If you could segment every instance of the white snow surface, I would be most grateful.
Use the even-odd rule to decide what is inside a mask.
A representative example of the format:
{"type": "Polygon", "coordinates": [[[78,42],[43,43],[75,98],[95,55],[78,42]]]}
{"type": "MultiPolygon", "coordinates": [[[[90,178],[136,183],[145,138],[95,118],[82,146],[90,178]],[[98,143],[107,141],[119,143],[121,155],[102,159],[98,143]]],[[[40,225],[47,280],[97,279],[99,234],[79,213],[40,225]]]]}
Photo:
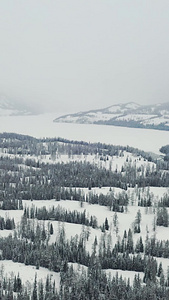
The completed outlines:
{"type": "MultiPolygon", "coordinates": [[[[87,216],[95,215],[98,221],[98,225],[102,226],[104,222],[106,217],[107,217],[110,227],[110,231],[106,232],[111,234],[113,244],[116,242],[117,238],[113,224],[113,220],[114,212],[109,210],[109,208],[104,206],[100,206],[96,204],[92,205],[93,204],[84,203],[82,208],[78,201],[66,200],[57,201],[53,200],[33,200],[32,202],[29,200],[24,200],[22,205],[40,207],[46,206],[47,209],[52,206],[56,207],[59,206],[71,211],[76,210],[80,212],[86,211],[87,216]]],[[[154,211],[152,207],[148,208],[137,206],[134,202],[134,205],[128,205],[128,211],[124,213],[117,213],[118,219],[118,228],[119,226],[118,236],[122,238],[125,229],[128,232],[129,228],[133,228],[133,223],[135,219],[138,210],[140,210],[142,216],[141,225],[141,233],[132,235],[135,243],[141,235],[144,241],[148,233],[149,237],[154,236],[153,227],[153,221],[155,216],[154,211]]],[[[64,223],[65,231],[68,239],[77,234],[81,235],[83,226],[81,225],[69,223],[64,223]]],[[[96,235],[99,239],[101,237],[102,233],[100,229],[96,229],[90,228],[91,233],[87,247],[89,251],[92,249],[92,244],[96,235]]],[[[161,226],[157,226],[156,233],[157,238],[163,240],[168,240],[168,228],[161,226]]],[[[23,211],[18,211],[17,215],[14,214],[14,211],[5,211],[0,210],[0,215],[3,216],[7,215],[12,218],[13,216],[17,224],[20,220],[21,216],[23,215],[23,211]]],[[[61,226],[62,222],[54,221],[50,221],[53,225],[55,234],[51,236],[51,242],[55,242],[56,234],[60,228],[57,226],[61,226]]],[[[1,230],[0,235],[3,236],[10,234],[12,232],[9,230],[1,230]]],[[[48,222],[49,221],[45,221],[47,227],[48,222]]]]}
{"type": "Polygon", "coordinates": [[[114,105],[110,107],[106,110],[109,111],[111,113],[115,113],[120,112],[121,108],[121,106],[119,105],[114,105]]]}
{"type": "Polygon", "coordinates": [[[100,142],[110,144],[126,146],[129,145],[133,147],[141,149],[141,150],[153,152],[159,154],[159,148],[162,146],[167,144],[169,140],[169,132],[165,131],[152,130],[148,129],[129,128],[113,126],[97,125],[90,124],[56,123],[52,121],[61,114],[47,114],[35,116],[19,116],[1,117],[0,132],[13,132],[17,133],[30,135],[38,138],[43,137],[60,137],[72,140],[84,141],[89,142],[100,142]]]}
{"type": "Polygon", "coordinates": [[[92,112],[87,114],[86,114],[84,118],[87,119],[89,119],[87,120],[91,122],[89,123],[91,123],[102,120],[103,121],[110,120],[108,119],[115,118],[121,115],[122,114],[117,113],[119,114],[107,113],[96,112],[92,112]]]}
{"type": "Polygon", "coordinates": [[[136,109],[140,107],[140,105],[134,102],[130,102],[126,104],[125,107],[129,109],[136,109]]]}
{"type": "Polygon", "coordinates": [[[166,115],[159,117],[155,117],[148,120],[148,119],[141,122],[142,124],[147,125],[158,125],[162,123],[166,123],[166,125],[169,125],[169,116],[167,115],[166,115]]]}
{"type": "MultiPolygon", "coordinates": [[[[157,226],[155,233],[153,230],[153,225],[156,209],[151,208],[137,207],[137,197],[133,200],[133,205],[129,204],[127,212],[121,213],[117,213],[118,221],[118,234],[116,234],[113,222],[114,211],[110,211],[108,207],[83,203],[83,208],[78,201],[64,200],[59,201],[51,200],[24,200],[22,205],[40,207],[46,206],[47,209],[53,206],[59,206],[71,211],[76,210],[80,212],[86,210],[86,215],[90,218],[91,215],[95,215],[98,221],[99,226],[103,225],[106,217],[110,226],[110,230],[106,232],[106,236],[112,240],[112,246],[116,243],[117,239],[122,239],[125,230],[133,229],[133,223],[139,209],[141,213],[141,233],[133,234],[134,244],[142,236],[144,243],[147,236],[152,237],[155,235],[158,240],[168,240],[168,228],[161,226],[157,226]]],[[[54,234],[50,236],[49,244],[56,241],[57,234],[61,227],[64,226],[66,237],[69,239],[73,236],[84,234],[88,230],[86,226],[75,224],[59,222],[50,220],[50,221],[37,221],[42,224],[44,222],[46,229],[49,222],[53,224],[54,234]]],[[[132,193],[136,194],[140,190],[141,194],[152,193],[156,197],[160,198],[163,194],[168,193],[168,189],[164,188],[150,187],[151,188],[139,189],[129,189],[128,192],[130,198],[130,202],[132,202],[132,193]]],[[[7,267],[9,262],[9,272],[15,270],[16,273],[20,273],[24,270],[26,278],[34,277],[35,272],[38,270],[30,265],[30,269],[23,265],[6,261],[7,267]],[[28,273],[33,272],[31,276],[28,273]],[[32,270],[28,272],[27,270],[32,270]]],[[[86,241],[86,249],[92,254],[92,247],[95,237],[100,241],[103,235],[100,229],[89,228],[90,233],[88,241],[86,241]]],[[[0,210],[0,216],[5,217],[5,216],[14,217],[16,225],[20,221],[23,211],[6,211],[0,210]]],[[[138,272],[119,271],[117,273],[127,279],[130,278],[131,284],[136,273],[138,272]]],[[[166,275],[169,265],[169,259],[157,258],[158,263],[162,262],[164,272],[166,275]]],[[[106,188],[98,188],[92,189],[96,193],[102,192],[105,194],[110,192],[108,187],[106,188]]],[[[15,231],[8,230],[0,230],[0,236],[6,236],[15,231]]],[[[117,270],[106,270],[107,273],[116,274],[117,270]]],[[[116,194],[123,190],[115,188],[112,190],[116,194]]],[[[87,189],[83,189],[84,194],[85,193],[93,192],[87,189]]],[[[45,277],[48,271],[48,270],[44,270],[45,277]]],[[[60,274],[55,274],[58,279],[60,274]]],[[[142,279],[143,274],[139,273],[142,279]]],[[[40,276],[43,275],[39,271],[40,276]]],[[[41,271],[44,268],[40,268],[41,271]]]]}
{"type": "Polygon", "coordinates": [[[116,112],[120,113],[119,112],[123,113],[129,109],[136,109],[140,107],[140,105],[136,103],[133,102],[127,103],[124,107],[123,109],[121,105],[114,105],[108,108],[107,110],[110,112],[116,113],[116,112]]]}
{"type": "Polygon", "coordinates": [[[45,284],[47,276],[51,277],[52,283],[55,279],[56,288],[59,289],[60,283],[60,273],[57,273],[49,270],[45,268],[40,267],[37,270],[35,266],[28,266],[21,263],[14,262],[10,260],[1,260],[0,263],[0,267],[1,273],[4,277],[6,274],[8,278],[9,277],[13,278],[19,274],[23,284],[27,285],[29,284],[32,286],[34,282],[35,276],[36,274],[37,276],[37,282],[42,280],[45,284]]]}
{"type": "Polygon", "coordinates": [[[19,113],[19,111],[17,110],[8,109],[4,109],[0,108],[0,116],[10,116],[10,115],[19,113]]]}

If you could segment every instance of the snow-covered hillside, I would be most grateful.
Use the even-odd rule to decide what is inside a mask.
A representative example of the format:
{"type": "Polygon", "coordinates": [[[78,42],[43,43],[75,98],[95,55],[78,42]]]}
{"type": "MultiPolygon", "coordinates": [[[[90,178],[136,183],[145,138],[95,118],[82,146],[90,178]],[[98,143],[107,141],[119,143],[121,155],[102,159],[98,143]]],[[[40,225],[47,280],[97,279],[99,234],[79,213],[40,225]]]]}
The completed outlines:
{"type": "Polygon", "coordinates": [[[88,282],[92,280],[96,270],[107,276],[108,280],[122,278],[134,288],[138,279],[141,288],[145,288],[151,266],[155,265],[153,282],[159,286],[167,283],[169,268],[168,232],[169,222],[169,191],[168,187],[169,177],[169,166],[162,156],[156,160],[156,156],[129,147],[125,148],[118,146],[80,142],[75,142],[59,138],[47,139],[37,139],[32,137],[9,133],[5,133],[0,136],[0,255],[1,262],[0,269],[14,287],[15,277],[20,276],[22,283],[29,288],[29,294],[36,290],[40,291],[40,286],[46,287],[42,290],[48,293],[46,276],[53,282],[52,289],[55,293],[62,293],[61,289],[66,283],[65,278],[70,274],[68,285],[72,285],[72,270],[76,271],[77,278],[83,276],[82,282],[92,274],[88,282]],[[167,225],[164,218],[160,219],[162,215],[167,216],[167,225]],[[36,289],[36,279],[38,283],[36,289]]]}
{"type": "Polygon", "coordinates": [[[87,111],[88,112],[81,112],[74,114],[65,115],[55,119],[54,122],[78,123],[97,124],[112,125],[130,127],[148,128],[164,130],[169,130],[169,105],[168,103],[145,106],[142,106],[132,102],[129,103],[113,105],[109,107],[103,109],[87,111]]]}

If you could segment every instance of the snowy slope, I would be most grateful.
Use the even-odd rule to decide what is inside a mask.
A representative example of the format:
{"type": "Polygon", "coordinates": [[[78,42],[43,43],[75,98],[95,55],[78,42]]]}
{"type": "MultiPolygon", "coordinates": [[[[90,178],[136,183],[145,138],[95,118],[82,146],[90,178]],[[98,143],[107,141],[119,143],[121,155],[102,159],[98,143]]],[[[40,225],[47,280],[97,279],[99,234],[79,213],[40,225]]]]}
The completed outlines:
{"type": "MultiPolygon", "coordinates": [[[[113,246],[117,240],[121,240],[124,234],[124,230],[133,229],[133,223],[139,209],[141,214],[141,233],[133,233],[134,245],[142,235],[144,244],[147,236],[152,237],[156,235],[157,239],[168,240],[168,228],[161,226],[156,226],[155,231],[153,228],[153,224],[157,211],[157,203],[162,195],[169,192],[167,188],[159,187],[145,187],[140,189],[136,186],[135,188],[130,188],[122,193],[127,193],[129,198],[129,204],[124,213],[117,212],[118,224],[118,234],[116,231],[115,225],[113,223],[113,219],[115,212],[110,210],[109,207],[104,206],[100,206],[97,204],[91,204],[84,202],[82,206],[78,201],[68,200],[55,201],[54,199],[48,200],[23,200],[23,206],[30,207],[33,205],[38,208],[44,206],[48,209],[53,206],[59,206],[70,211],[76,210],[80,212],[86,211],[88,217],[95,215],[98,221],[98,226],[102,226],[106,218],[107,218],[110,227],[108,232],[105,233],[106,238],[111,237],[113,246]],[[138,197],[139,193],[141,197],[146,197],[150,194],[153,194],[153,207],[138,207],[138,197]]],[[[55,160],[48,155],[34,156],[29,155],[29,158],[37,159],[45,163],[55,162],[84,161],[92,162],[101,167],[101,165],[109,170],[111,162],[111,169],[120,171],[122,167],[125,168],[128,164],[135,165],[140,168],[142,167],[155,168],[155,164],[146,160],[141,157],[138,157],[124,150],[124,154],[120,152],[120,156],[107,156],[108,160],[101,160],[98,155],[64,155],[56,156],[55,160]]],[[[38,272],[33,266],[27,266],[9,261],[1,261],[4,265],[6,274],[10,275],[10,271],[14,269],[16,276],[18,272],[23,278],[23,282],[29,281],[32,285],[36,271],[38,275],[38,279],[43,279],[46,274],[50,274],[56,281],[58,288],[60,277],[59,273],[51,273],[48,269],[40,268],[38,272]]],[[[66,236],[70,241],[72,236],[84,234],[88,228],[80,224],[66,223],[50,220],[53,226],[54,234],[50,236],[49,244],[54,243],[60,228],[64,225],[66,236]]],[[[96,236],[99,242],[103,238],[103,233],[100,228],[89,228],[89,238],[86,242],[86,248],[91,254],[93,250],[93,243],[96,236]]],[[[0,209],[0,216],[5,218],[7,216],[14,219],[17,228],[23,214],[23,210],[16,211],[0,209]]],[[[86,188],[81,189],[84,194],[95,193],[102,193],[105,195],[113,192],[115,195],[123,191],[117,187],[110,191],[110,187],[98,188],[98,187],[90,190],[86,188]]],[[[116,271],[120,275],[127,279],[130,278],[130,282],[132,283],[135,275],[139,273],[134,271],[113,270],[107,269],[106,273],[112,276],[116,275],[116,271]]],[[[169,265],[169,259],[159,258],[158,263],[162,262],[163,269],[166,276],[169,265]]],[[[10,234],[14,234],[14,230],[0,230],[0,237],[4,237],[10,234]]],[[[4,152],[0,148],[0,156],[14,157],[14,154],[11,154],[4,152]]],[[[48,219],[44,221],[34,221],[37,222],[44,223],[47,230],[49,221],[48,219]]],[[[20,168],[23,168],[24,164],[19,163],[20,168]]],[[[141,281],[143,277],[143,273],[140,273],[141,281]]],[[[21,157],[26,160],[26,155],[21,157]]]]}
{"type": "Polygon", "coordinates": [[[23,284],[25,284],[28,288],[29,284],[31,286],[33,286],[35,275],[37,275],[37,281],[38,281],[42,280],[45,284],[48,274],[51,278],[53,282],[55,279],[56,288],[59,289],[60,283],[60,273],[57,273],[41,267],[38,269],[37,270],[35,266],[26,265],[21,263],[14,262],[10,260],[9,261],[5,260],[1,260],[0,263],[0,269],[2,273],[3,271],[3,275],[7,275],[7,277],[12,279],[19,274],[23,284]]]}
{"type": "Polygon", "coordinates": [[[102,109],[89,111],[85,112],[81,112],[74,114],[65,115],[55,119],[54,122],[78,123],[82,124],[86,123],[87,124],[97,124],[112,125],[130,127],[148,128],[164,130],[169,130],[169,105],[168,103],[145,106],[142,106],[132,102],[129,103],[113,105],[109,107],[102,109]]]}
{"type": "MultiPolygon", "coordinates": [[[[138,207],[137,203],[128,206],[128,210],[124,213],[117,213],[119,230],[117,236],[113,223],[113,217],[115,213],[104,206],[92,205],[85,202],[83,207],[81,207],[78,201],[62,200],[61,201],[49,200],[44,201],[34,200],[33,202],[29,200],[24,200],[24,206],[30,207],[33,205],[36,207],[42,207],[45,205],[47,209],[53,206],[57,207],[58,205],[71,211],[76,210],[80,212],[86,210],[88,216],[95,215],[98,221],[98,225],[101,226],[107,217],[110,227],[109,231],[106,234],[107,238],[110,234],[112,245],[114,245],[118,239],[122,239],[125,230],[127,231],[133,228],[133,223],[135,219],[138,209],[140,210],[142,218],[141,219],[141,233],[137,233],[133,235],[134,244],[136,244],[137,240],[142,236],[144,243],[147,235],[152,238],[155,234],[157,239],[162,240],[168,240],[168,227],[158,226],[157,225],[155,233],[153,230],[153,222],[155,215],[153,208],[138,207]]],[[[32,283],[33,281],[35,272],[38,273],[38,278],[45,278],[50,271],[41,267],[38,272],[37,272],[36,268],[31,266],[24,266],[23,264],[15,263],[8,261],[1,261],[5,268],[5,272],[10,273],[10,271],[15,270],[15,274],[19,273],[22,277],[22,272],[26,274],[23,278],[24,283],[27,280],[32,283]]],[[[54,221],[50,221],[53,225],[54,233],[50,238],[49,244],[54,243],[60,227],[64,226],[66,237],[70,240],[71,236],[81,235],[88,227],[78,224],[54,221]]],[[[103,234],[99,228],[97,229],[90,228],[90,232],[88,241],[86,241],[86,248],[91,254],[93,250],[93,244],[95,237],[100,241],[103,234]]],[[[113,270],[107,269],[106,274],[116,275],[116,271],[120,275],[127,279],[130,278],[131,284],[133,281],[134,275],[139,273],[132,271],[133,272],[118,270],[113,270]]],[[[17,225],[24,211],[20,211],[17,218],[13,211],[4,211],[0,210],[0,214],[5,213],[12,217],[13,215],[17,225]]],[[[161,258],[156,258],[159,264],[161,261],[165,276],[169,266],[169,259],[161,258]]],[[[8,235],[13,231],[7,230],[0,230],[0,236],[6,236],[8,235]]],[[[160,190],[162,188],[158,188],[155,192],[156,195],[160,195],[167,190],[166,189],[160,190]]],[[[59,273],[52,273],[53,277],[56,281],[58,286],[59,278],[59,273]]],[[[45,223],[47,229],[49,221],[40,221],[45,223]]],[[[143,278],[143,273],[140,273],[141,279],[143,278]]],[[[136,191],[132,190],[135,194],[136,191]]]]}
{"type": "MultiPolygon", "coordinates": [[[[118,240],[122,240],[125,231],[134,230],[134,223],[138,210],[141,212],[141,233],[133,233],[134,246],[142,236],[144,245],[148,235],[149,238],[156,236],[157,239],[168,240],[168,228],[161,226],[154,227],[154,223],[157,213],[157,204],[163,194],[169,192],[167,188],[161,187],[146,187],[138,188],[136,184],[135,188],[132,188],[122,191],[128,195],[129,201],[129,206],[124,208],[124,213],[117,212],[118,225],[115,227],[113,220],[116,213],[108,207],[95,204],[89,204],[87,201],[82,204],[77,201],[69,200],[65,200],[55,201],[54,199],[48,200],[23,200],[23,207],[41,207],[46,206],[47,210],[50,207],[60,207],[69,211],[86,212],[87,217],[96,216],[98,223],[98,227],[94,228],[79,224],[73,223],[65,223],[51,219],[50,222],[53,226],[54,233],[50,237],[49,244],[55,243],[59,230],[64,226],[66,237],[68,240],[76,236],[85,236],[88,231],[89,237],[85,242],[87,251],[92,254],[95,236],[100,243],[105,234],[105,239],[111,238],[112,248],[118,240]],[[138,196],[147,198],[151,193],[153,207],[142,207],[138,206],[138,196]],[[101,229],[107,217],[109,225],[109,230],[104,234],[101,229]]],[[[156,167],[155,163],[148,161],[142,157],[138,156],[126,151],[119,151],[118,154],[111,156],[107,154],[104,158],[102,154],[102,160],[99,153],[86,155],[61,154],[56,150],[55,156],[42,154],[37,153],[37,156],[28,152],[28,154],[21,154],[16,152],[16,154],[11,154],[7,147],[0,149],[0,156],[9,158],[21,156],[23,161],[19,162],[19,168],[26,171],[29,167],[24,165],[26,158],[37,160],[46,164],[61,162],[65,163],[70,161],[89,162],[95,164],[99,167],[104,167],[108,170],[115,170],[124,173],[129,165],[138,168],[142,172],[144,168],[150,170],[156,167]],[[123,172],[121,170],[123,166],[123,172]]],[[[24,282],[28,280],[32,285],[36,271],[35,267],[27,267],[21,264],[5,261],[7,274],[10,276],[10,270],[14,268],[16,276],[18,271],[22,277],[25,274],[24,282]]],[[[81,188],[83,194],[87,195],[93,193],[108,195],[122,193],[121,189],[112,187],[110,191],[110,186],[102,188],[97,187],[91,189],[81,188]]],[[[20,221],[23,214],[23,210],[0,210],[0,216],[4,218],[9,217],[14,218],[16,226],[16,231],[19,226],[20,221]]],[[[129,277],[132,284],[134,276],[139,272],[118,270],[118,274],[128,279],[129,277]]],[[[169,259],[159,258],[158,263],[162,262],[165,277],[169,266],[169,259]]],[[[49,220],[32,220],[29,222],[34,222],[35,227],[38,221],[47,230],[49,227],[49,220]]],[[[40,268],[38,272],[38,279],[43,278],[43,274],[45,275],[51,273],[49,270],[40,268]]],[[[0,237],[4,237],[10,234],[15,234],[15,230],[0,230],[0,237]]],[[[59,273],[52,273],[55,280],[59,288],[59,273]]],[[[106,274],[116,275],[117,270],[113,270],[107,269],[106,274]]],[[[43,140],[43,146],[47,148],[47,142],[43,140]]],[[[16,187],[14,182],[10,181],[12,188],[16,187]]],[[[141,281],[145,274],[140,273],[141,281]]],[[[32,167],[34,171],[38,167],[32,167]]],[[[13,170],[9,172],[15,174],[13,170]]],[[[169,213],[169,208],[166,209],[169,213]]],[[[97,246],[97,252],[99,247],[97,246]]]]}

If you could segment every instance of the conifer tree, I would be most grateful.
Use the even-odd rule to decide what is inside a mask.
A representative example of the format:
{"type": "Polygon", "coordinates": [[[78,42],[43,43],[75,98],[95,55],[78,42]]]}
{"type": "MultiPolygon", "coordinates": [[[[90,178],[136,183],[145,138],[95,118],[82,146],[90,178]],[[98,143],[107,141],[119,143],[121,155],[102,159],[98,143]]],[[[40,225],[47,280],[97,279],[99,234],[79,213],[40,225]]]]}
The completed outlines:
{"type": "Polygon", "coordinates": [[[163,272],[162,263],[160,262],[157,274],[157,275],[159,278],[162,272],[163,272]]]}
{"type": "Polygon", "coordinates": [[[105,230],[109,230],[109,226],[107,217],[106,216],[105,223],[105,230]]]}
{"type": "Polygon", "coordinates": [[[38,300],[37,287],[37,274],[35,274],[34,285],[33,287],[32,300],[38,300]]]}
{"type": "Polygon", "coordinates": [[[128,253],[132,253],[133,251],[133,241],[132,232],[130,228],[128,232],[127,245],[126,246],[128,251],[130,252],[128,253]]]}
{"type": "Polygon", "coordinates": [[[53,232],[54,232],[52,222],[50,225],[50,233],[52,236],[53,232]]]}

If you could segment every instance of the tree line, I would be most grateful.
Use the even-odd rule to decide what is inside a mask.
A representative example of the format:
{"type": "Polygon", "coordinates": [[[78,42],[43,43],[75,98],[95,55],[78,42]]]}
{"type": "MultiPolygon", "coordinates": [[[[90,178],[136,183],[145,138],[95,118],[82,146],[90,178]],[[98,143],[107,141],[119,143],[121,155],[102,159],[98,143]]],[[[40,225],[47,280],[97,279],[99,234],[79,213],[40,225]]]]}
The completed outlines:
{"type": "Polygon", "coordinates": [[[86,214],[86,210],[82,211],[84,212],[79,212],[76,210],[71,211],[63,208],[60,206],[54,207],[54,206],[50,208],[47,210],[46,206],[41,207],[43,208],[38,208],[33,206],[30,208],[28,207],[24,209],[24,215],[28,218],[34,219],[36,218],[39,220],[50,220],[64,222],[86,225],[86,226],[90,226],[93,228],[98,228],[97,219],[95,216],[91,216],[89,219],[86,214]]]}

